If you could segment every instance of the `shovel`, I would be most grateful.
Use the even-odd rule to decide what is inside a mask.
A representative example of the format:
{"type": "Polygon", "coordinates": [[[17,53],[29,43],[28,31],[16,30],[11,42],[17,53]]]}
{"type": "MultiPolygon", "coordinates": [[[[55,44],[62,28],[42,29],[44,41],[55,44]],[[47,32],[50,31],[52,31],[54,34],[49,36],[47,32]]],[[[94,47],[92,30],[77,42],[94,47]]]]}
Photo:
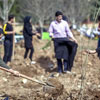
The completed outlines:
{"type": "MultiPolygon", "coordinates": [[[[56,87],[51,84],[52,83],[47,82],[43,82],[34,78],[29,77],[23,74],[20,74],[19,72],[19,77],[21,77],[29,80],[40,84],[45,86],[56,87]]],[[[2,67],[0,67],[1,70],[8,72],[12,74],[13,74],[10,70],[2,67]]]]}

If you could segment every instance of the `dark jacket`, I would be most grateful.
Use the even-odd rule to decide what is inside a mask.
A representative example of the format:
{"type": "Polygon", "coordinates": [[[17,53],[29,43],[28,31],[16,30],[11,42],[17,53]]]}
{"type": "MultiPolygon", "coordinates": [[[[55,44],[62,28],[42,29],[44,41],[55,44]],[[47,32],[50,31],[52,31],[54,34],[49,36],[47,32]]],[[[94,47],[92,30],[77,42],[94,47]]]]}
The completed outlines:
{"type": "Polygon", "coordinates": [[[13,42],[13,34],[7,34],[6,31],[8,32],[13,31],[13,26],[11,24],[7,23],[3,26],[5,27],[3,29],[5,37],[5,41],[8,40],[12,42],[13,42]]]}
{"type": "Polygon", "coordinates": [[[32,36],[36,34],[32,33],[32,26],[30,22],[31,17],[30,16],[26,16],[24,19],[24,27],[23,32],[25,44],[25,48],[31,48],[32,46],[32,36]]]}

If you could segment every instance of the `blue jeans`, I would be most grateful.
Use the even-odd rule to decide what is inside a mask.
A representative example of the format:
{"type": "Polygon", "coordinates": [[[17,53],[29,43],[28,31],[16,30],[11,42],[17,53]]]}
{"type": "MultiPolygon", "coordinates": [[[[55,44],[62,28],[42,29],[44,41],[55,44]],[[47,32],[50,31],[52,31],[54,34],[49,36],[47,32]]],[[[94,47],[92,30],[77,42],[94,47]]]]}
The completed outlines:
{"type": "Polygon", "coordinates": [[[12,41],[6,40],[4,42],[4,54],[3,61],[6,63],[10,61],[11,62],[12,53],[13,49],[13,45],[12,41]]]}

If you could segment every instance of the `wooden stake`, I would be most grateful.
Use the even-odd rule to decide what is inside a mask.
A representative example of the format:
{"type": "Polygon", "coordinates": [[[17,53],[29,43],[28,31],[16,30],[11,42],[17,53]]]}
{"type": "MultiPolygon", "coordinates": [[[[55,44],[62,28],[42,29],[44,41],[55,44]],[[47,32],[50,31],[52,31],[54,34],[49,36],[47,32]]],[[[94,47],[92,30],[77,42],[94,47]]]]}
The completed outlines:
{"type": "MultiPolygon", "coordinates": [[[[14,60],[14,51],[15,51],[15,34],[13,34],[13,53],[12,53],[12,60],[14,60]]],[[[15,21],[14,21],[14,24],[13,27],[15,29],[15,21]]],[[[15,19],[14,19],[15,20],[15,19]]]]}

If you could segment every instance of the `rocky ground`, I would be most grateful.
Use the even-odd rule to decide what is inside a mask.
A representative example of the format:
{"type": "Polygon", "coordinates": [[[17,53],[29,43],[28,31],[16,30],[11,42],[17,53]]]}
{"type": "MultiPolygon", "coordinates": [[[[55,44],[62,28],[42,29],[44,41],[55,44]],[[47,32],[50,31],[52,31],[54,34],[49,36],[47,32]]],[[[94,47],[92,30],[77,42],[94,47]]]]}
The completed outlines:
{"type": "MultiPolygon", "coordinates": [[[[8,96],[10,100],[100,100],[100,61],[97,56],[96,54],[90,55],[89,55],[83,51],[89,48],[91,49],[95,49],[97,45],[97,40],[90,40],[85,37],[81,36],[75,32],[76,35],[75,35],[78,41],[79,45],[77,54],[75,60],[73,68],[71,74],[62,74],[62,75],[58,77],[54,77],[50,78],[51,77],[53,73],[55,75],[57,72],[56,65],[56,61],[54,56],[53,47],[53,43],[51,42],[50,46],[44,50],[40,49],[49,41],[45,40],[40,40],[35,37],[34,38],[33,42],[35,50],[34,57],[33,57],[36,62],[38,62],[34,65],[31,65],[29,59],[24,60],[23,58],[24,52],[24,44],[22,40],[20,43],[16,44],[15,51],[15,55],[14,59],[11,63],[10,65],[13,69],[17,70],[21,73],[36,79],[43,81],[49,82],[55,86],[56,87],[44,86],[39,84],[19,77],[16,77],[6,72],[2,71],[0,71],[0,100],[2,100],[6,97],[8,96]],[[49,68],[53,66],[54,67],[52,70],[49,68]]],[[[0,47],[2,47],[1,56],[3,56],[3,46],[0,47]]]]}

